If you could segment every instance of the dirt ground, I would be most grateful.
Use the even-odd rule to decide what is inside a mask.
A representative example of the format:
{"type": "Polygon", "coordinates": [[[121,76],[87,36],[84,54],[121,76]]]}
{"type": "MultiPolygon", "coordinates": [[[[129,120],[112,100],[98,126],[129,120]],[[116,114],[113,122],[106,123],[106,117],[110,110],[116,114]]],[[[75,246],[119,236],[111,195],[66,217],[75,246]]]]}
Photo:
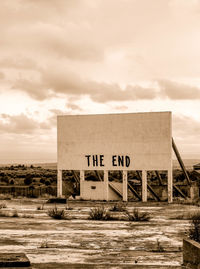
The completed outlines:
{"type": "MultiPolygon", "coordinates": [[[[150,221],[146,222],[112,221],[98,221],[88,220],[90,208],[98,204],[94,202],[72,201],[67,205],[73,209],[67,211],[72,220],[57,220],[50,218],[47,214],[49,208],[53,208],[54,204],[44,204],[44,210],[38,210],[37,207],[45,201],[36,199],[32,200],[28,199],[17,199],[5,201],[7,207],[0,210],[8,215],[14,212],[18,212],[18,217],[0,217],[0,252],[25,252],[32,265],[32,268],[94,268],[158,268],[180,268],[182,261],[182,241],[186,234],[190,224],[188,220],[183,220],[180,216],[189,212],[200,210],[199,208],[195,206],[159,203],[150,203],[146,204],[138,203],[128,203],[128,210],[137,207],[144,212],[149,212],[151,217],[150,221]]],[[[65,204],[57,204],[57,208],[65,208],[65,204]]],[[[110,207],[113,203],[105,203],[105,207],[110,207]]],[[[113,213],[118,215],[124,213],[113,213]]]]}

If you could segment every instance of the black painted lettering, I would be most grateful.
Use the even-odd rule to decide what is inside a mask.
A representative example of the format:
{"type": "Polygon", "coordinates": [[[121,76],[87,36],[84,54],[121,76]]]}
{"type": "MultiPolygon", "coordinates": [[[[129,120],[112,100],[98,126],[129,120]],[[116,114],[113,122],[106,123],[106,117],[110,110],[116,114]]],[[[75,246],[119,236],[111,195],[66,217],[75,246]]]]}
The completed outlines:
{"type": "Polygon", "coordinates": [[[103,162],[104,158],[104,155],[100,155],[100,166],[104,166],[103,162]]]}
{"type": "Polygon", "coordinates": [[[92,156],[93,160],[93,164],[94,168],[96,166],[98,166],[98,155],[94,155],[92,156]]]}
{"type": "Polygon", "coordinates": [[[129,167],[130,163],[130,158],[131,157],[127,156],[125,158],[126,163],[126,167],[129,167]]]}
{"type": "Polygon", "coordinates": [[[90,165],[90,159],[91,155],[86,155],[85,156],[87,159],[88,168],[90,165]]]}
{"type": "Polygon", "coordinates": [[[117,166],[116,159],[116,157],[118,156],[114,155],[112,157],[112,164],[113,166],[117,166]]]}
{"type": "Polygon", "coordinates": [[[124,156],[118,156],[118,166],[120,166],[124,167],[124,156]]]}

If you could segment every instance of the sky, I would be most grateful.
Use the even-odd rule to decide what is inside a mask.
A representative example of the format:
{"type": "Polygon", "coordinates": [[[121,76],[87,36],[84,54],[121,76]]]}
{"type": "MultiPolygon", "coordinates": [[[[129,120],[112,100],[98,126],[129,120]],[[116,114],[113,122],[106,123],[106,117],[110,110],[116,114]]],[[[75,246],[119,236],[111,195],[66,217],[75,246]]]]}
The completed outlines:
{"type": "Polygon", "coordinates": [[[57,140],[56,135],[56,116],[62,114],[88,114],[172,111],[173,117],[173,137],[183,158],[200,158],[200,33],[200,0],[38,0],[0,0],[0,140],[0,163],[21,162],[29,161],[36,162],[52,162],[56,161],[57,140]]]}

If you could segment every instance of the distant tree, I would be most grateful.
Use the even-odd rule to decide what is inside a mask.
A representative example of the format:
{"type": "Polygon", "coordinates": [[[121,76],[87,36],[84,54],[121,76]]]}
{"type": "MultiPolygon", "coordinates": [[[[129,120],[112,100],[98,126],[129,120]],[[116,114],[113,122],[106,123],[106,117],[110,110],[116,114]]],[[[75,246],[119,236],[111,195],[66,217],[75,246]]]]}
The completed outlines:
{"type": "Polygon", "coordinates": [[[9,182],[9,177],[5,174],[2,178],[2,182],[4,182],[8,184],[9,182]]]}
{"type": "Polygon", "coordinates": [[[47,186],[51,185],[51,181],[50,180],[46,180],[45,183],[46,187],[47,186]]]}
{"type": "Polygon", "coordinates": [[[27,174],[24,180],[24,184],[26,185],[30,185],[31,184],[33,180],[33,176],[31,174],[27,174]]]}
{"type": "Polygon", "coordinates": [[[40,181],[40,183],[44,184],[45,183],[45,179],[43,178],[41,178],[40,181]]]}
{"type": "Polygon", "coordinates": [[[15,183],[13,179],[11,179],[9,183],[10,185],[14,185],[14,183],[15,183]]]}

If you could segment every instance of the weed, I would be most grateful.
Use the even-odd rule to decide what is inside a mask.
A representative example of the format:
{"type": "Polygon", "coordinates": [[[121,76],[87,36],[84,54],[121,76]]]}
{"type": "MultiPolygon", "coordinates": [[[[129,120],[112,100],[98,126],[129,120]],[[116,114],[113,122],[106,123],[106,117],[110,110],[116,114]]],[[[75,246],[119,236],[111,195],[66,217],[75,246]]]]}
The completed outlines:
{"type": "Polygon", "coordinates": [[[19,217],[24,218],[34,218],[34,216],[30,214],[23,214],[19,217]]]}
{"type": "Polygon", "coordinates": [[[192,212],[182,213],[178,215],[172,217],[169,219],[184,220],[193,220],[197,219],[197,220],[199,219],[200,221],[200,211],[199,210],[192,212]]]}
{"type": "Polygon", "coordinates": [[[0,194],[0,200],[11,200],[12,196],[13,195],[7,194],[0,194]]]}
{"type": "Polygon", "coordinates": [[[60,210],[55,206],[56,207],[48,210],[48,215],[53,218],[56,219],[65,219],[67,218],[65,210],[61,209],[60,210]]]}
{"type": "Polygon", "coordinates": [[[91,209],[89,213],[89,219],[94,220],[111,220],[111,216],[109,211],[104,208],[104,206],[98,206],[100,207],[91,208],[91,209]]]}
{"type": "Polygon", "coordinates": [[[44,210],[44,203],[42,203],[42,204],[37,206],[37,210],[44,210]]]}
{"type": "Polygon", "coordinates": [[[122,202],[117,202],[119,203],[115,203],[109,210],[115,212],[124,212],[126,209],[127,204],[126,204],[122,202]]]}
{"type": "Polygon", "coordinates": [[[73,208],[69,206],[69,203],[67,201],[65,208],[65,210],[73,210],[73,208]]]}
{"type": "Polygon", "coordinates": [[[164,252],[165,251],[163,247],[157,238],[156,249],[153,250],[153,252],[164,252]]]}
{"type": "Polygon", "coordinates": [[[0,211],[0,217],[11,217],[11,215],[6,211],[0,211]]]}
{"type": "Polygon", "coordinates": [[[200,212],[195,212],[197,213],[193,215],[191,225],[189,231],[189,235],[190,239],[191,239],[199,243],[200,243],[200,212]]]}
{"type": "Polygon", "coordinates": [[[12,217],[19,217],[19,215],[17,211],[18,210],[14,210],[13,214],[12,212],[12,217]]]}
{"type": "Polygon", "coordinates": [[[41,244],[39,248],[49,248],[50,247],[46,238],[45,240],[41,242],[41,244]]]}
{"type": "Polygon", "coordinates": [[[129,221],[149,221],[150,219],[149,213],[145,212],[142,212],[137,209],[138,208],[134,208],[132,212],[130,212],[127,210],[126,209],[125,214],[129,221]]]}
{"type": "Polygon", "coordinates": [[[1,203],[0,205],[0,209],[5,208],[7,208],[7,205],[5,203],[1,203]]]}

